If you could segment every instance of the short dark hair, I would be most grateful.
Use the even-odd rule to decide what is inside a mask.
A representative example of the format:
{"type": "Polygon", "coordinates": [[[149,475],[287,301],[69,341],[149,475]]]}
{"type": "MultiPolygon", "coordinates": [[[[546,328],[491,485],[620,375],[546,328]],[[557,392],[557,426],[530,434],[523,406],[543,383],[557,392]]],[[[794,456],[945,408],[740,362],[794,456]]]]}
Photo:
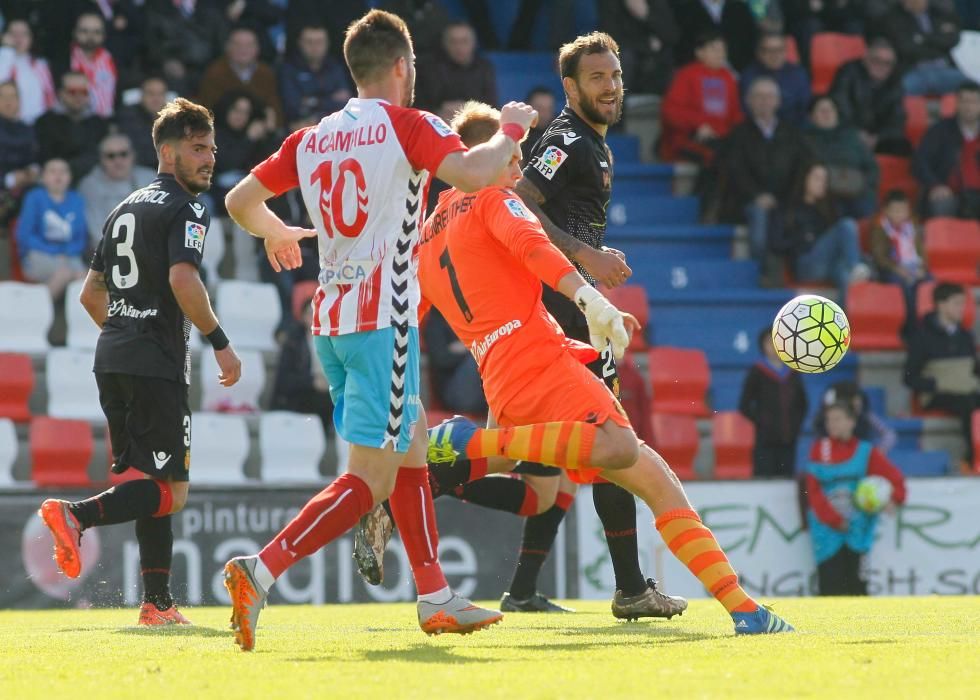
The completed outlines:
{"type": "Polygon", "coordinates": [[[699,50],[708,44],[717,41],[724,41],[724,38],[721,32],[715,29],[708,29],[697,34],[693,45],[695,50],[699,50]]]}
{"type": "Polygon", "coordinates": [[[179,97],[163,106],[153,124],[152,135],[154,146],[157,150],[165,143],[213,133],[214,127],[214,117],[211,111],[205,107],[184,98],[179,97]]]}
{"type": "Polygon", "coordinates": [[[552,97],[553,99],[557,99],[553,91],[550,89],[542,85],[536,85],[527,94],[524,101],[528,103],[537,95],[546,95],[552,97]]]}
{"type": "Polygon", "coordinates": [[[832,95],[828,93],[820,93],[822,94],[813,95],[808,103],[807,110],[808,114],[811,113],[818,104],[823,101],[830,101],[834,106],[839,111],[836,101],[832,95]]]}
{"type": "Polygon", "coordinates": [[[909,201],[908,195],[902,190],[898,189],[890,189],[885,195],[883,201],[883,206],[887,206],[893,203],[908,203],[909,201]]]}
{"type": "Polygon", "coordinates": [[[596,31],[581,36],[561,46],[558,57],[560,74],[562,78],[576,78],[581,57],[587,55],[610,52],[619,58],[619,47],[616,41],[607,33],[596,31]]]}
{"type": "Polygon", "coordinates": [[[376,81],[401,57],[411,60],[413,49],[412,40],[406,23],[397,15],[381,10],[373,9],[348,27],[346,31],[343,51],[346,63],[356,84],[369,84],[376,81]]]}
{"type": "Polygon", "coordinates": [[[938,304],[944,302],[957,295],[965,295],[965,288],[959,284],[948,282],[939,282],[933,290],[932,296],[934,304],[938,304]]]}
{"type": "Polygon", "coordinates": [[[786,37],[781,32],[772,30],[764,30],[759,34],[756,46],[757,50],[766,40],[777,39],[785,43],[786,37]]]}
{"type": "Polygon", "coordinates": [[[871,39],[867,48],[868,51],[885,48],[895,53],[895,49],[891,41],[884,36],[878,35],[871,39]]]}
{"type": "Polygon", "coordinates": [[[977,94],[980,94],[980,84],[974,81],[966,80],[958,85],[956,91],[957,95],[965,92],[969,92],[977,94]]]}
{"type": "Polygon", "coordinates": [[[858,416],[853,406],[849,401],[843,400],[839,400],[824,406],[824,414],[832,409],[837,409],[846,413],[851,420],[856,420],[858,416]]]}

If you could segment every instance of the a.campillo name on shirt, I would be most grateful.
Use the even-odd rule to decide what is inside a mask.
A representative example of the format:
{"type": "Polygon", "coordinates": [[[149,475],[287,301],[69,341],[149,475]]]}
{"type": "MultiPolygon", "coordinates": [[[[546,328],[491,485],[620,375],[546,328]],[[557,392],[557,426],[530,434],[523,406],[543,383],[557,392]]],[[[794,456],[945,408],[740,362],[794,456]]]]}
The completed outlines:
{"type": "Polygon", "coordinates": [[[380,124],[365,126],[350,130],[338,130],[327,133],[317,138],[317,133],[312,130],[304,145],[304,152],[323,154],[336,151],[348,151],[355,147],[369,146],[386,142],[388,129],[385,123],[380,124]]]}

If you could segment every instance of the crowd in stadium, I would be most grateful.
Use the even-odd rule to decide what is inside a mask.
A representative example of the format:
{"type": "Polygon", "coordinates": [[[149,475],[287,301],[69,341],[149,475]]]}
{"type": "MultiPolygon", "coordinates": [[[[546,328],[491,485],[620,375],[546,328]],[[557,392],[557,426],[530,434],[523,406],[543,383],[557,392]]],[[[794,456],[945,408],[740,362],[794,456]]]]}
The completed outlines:
{"type": "MultiPolygon", "coordinates": [[[[620,44],[625,83],[630,95],[658,95],[660,135],[655,150],[643,158],[695,166],[702,221],[744,226],[763,287],[828,285],[844,306],[851,283],[874,279],[899,286],[908,311],[901,334],[910,349],[905,380],[921,408],[958,416],[972,466],[971,416],[978,398],[972,329],[963,330],[964,288],[931,271],[924,239],[928,220],[976,220],[980,214],[980,87],[958,70],[950,55],[962,31],[980,28],[980,1],[949,0],[595,0],[594,17],[620,44]],[[917,323],[918,286],[931,281],[934,311],[917,323]],[[838,39],[832,46],[818,40],[830,33],[838,39]]],[[[67,286],[82,277],[107,215],[124,196],[153,180],[157,163],[150,132],[156,114],[173,95],[190,96],[214,111],[218,154],[209,206],[215,219],[225,215],[223,197],[248,171],[277,148],[284,135],[342,107],[354,91],[341,54],[344,27],[375,5],[401,14],[411,27],[417,58],[416,105],[448,118],[469,98],[495,103],[525,98],[541,112],[540,132],[565,99],[544,86],[527,95],[499,95],[494,65],[482,51],[553,50],[575,34],[576,1],[521,1],[508,37],[494,30],[488,1],[393,0],[389,2],[293,0],[0,0],[0,277],[44,284],[62,310],[67,286]]],[[[307,241],[301,270],[275,275],[252,241],[225,218],[228,254],[206,272],[224,277],[275,284],[283,314],[276,332],[280,358],[267,408],[319,413],[331,433],[326,383],[310,353],[306,314],[318,268],[315,238],[307,241]]],[[[807,402],[798,377],[766,353],[747,378],[740,408],[757,428],[756,476],[790,476],[807,402]]],[[[425,329],[433,394],[444,409],[474,414],[487,411],[474,362],[441,319],[435,317],[425,329]]],[[[857,402],[860,430],[886,450],[895,435],[870,411],[859,387],[847,382],[831,389],[857,402]]],[[[624,403],[644,413],[647,381],[625,368],[624,403]]],[[[280,215],[302,226],[303,208],[293,193],[273,202],[280,215]]],[[[65,343],[63,322],[52,329],[52,343],[65,343]]],[[[635,420],[642,438],[649,421],[635,420]]]]}

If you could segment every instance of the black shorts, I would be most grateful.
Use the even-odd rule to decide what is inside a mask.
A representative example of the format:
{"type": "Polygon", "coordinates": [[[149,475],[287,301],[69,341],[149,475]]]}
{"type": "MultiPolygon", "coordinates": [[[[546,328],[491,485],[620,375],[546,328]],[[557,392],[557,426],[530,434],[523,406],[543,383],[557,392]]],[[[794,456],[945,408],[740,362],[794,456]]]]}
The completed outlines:
{"type": "Polygon", "coordinates": [[[549,466],[533,462],[520,462],[511,472],[517,474],[540,476],[556,476],[560,474],[562,469],[557,467],[549,466]]]}
{"type": "MultiPolygon", "coordinates": [[[[612,352],[611,346],[607,345],[606,349],[602,351],[599,358],[586,365],[591,372],[604,381],[618,401],[620,398],[620,381],[618,375],[616,361],[612,352]]],[[[587,325],[561,325],[565,334],[569,338],[590,344],[590,340],[587,325]]]]}
{"type": "Polygon", "coordinates": [[[124,374],[96,372],[96,380],[100,395],[100,402],[107,419],[113,459],[112,471],[118,474],[132,468],[158,479],[177,481],[189,481],[191,421],[187,385],[167,379],[124,374]]]}

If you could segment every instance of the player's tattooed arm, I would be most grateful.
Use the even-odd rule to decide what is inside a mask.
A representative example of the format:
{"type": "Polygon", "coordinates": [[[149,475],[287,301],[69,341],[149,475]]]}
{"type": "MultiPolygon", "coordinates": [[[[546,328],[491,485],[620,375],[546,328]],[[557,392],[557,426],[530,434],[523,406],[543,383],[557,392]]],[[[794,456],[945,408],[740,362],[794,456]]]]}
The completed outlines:
{"type": "Polygon", "coordinates": [[[103,273],[93,270],[89,270],[79,297],[79,301],[99,328],[103,326],[108,316],[108,292],[103,273]]]}
{"type": "Polygon", "coordinates": [[[581,256],[588,246],[554,224],[543,210],[542,206],[546,199],[539,189],[526,178],[522,178],[516,185],[516,192],[541,223],[544,230],[552,242],[569,260],[582,264],[581,256]]]}

